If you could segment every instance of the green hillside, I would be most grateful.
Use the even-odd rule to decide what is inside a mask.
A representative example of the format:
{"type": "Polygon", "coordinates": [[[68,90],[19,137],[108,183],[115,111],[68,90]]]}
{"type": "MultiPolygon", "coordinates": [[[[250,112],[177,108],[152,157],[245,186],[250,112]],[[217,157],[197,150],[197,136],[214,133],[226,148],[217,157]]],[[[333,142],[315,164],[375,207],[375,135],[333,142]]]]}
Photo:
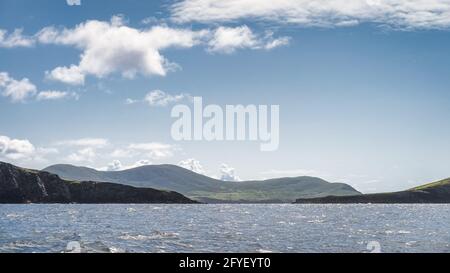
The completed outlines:
{"type": "Polygon", "coordinates": [[[299,198],[308,198],[332,195],[344,196],[345,195],[358,195],[360,193],[347,184],[339,183],[330,183],[319,178],[311,177],[284,178],[261,181],[229,182],[217,180],[188,170],[174,165],[157,165],[145,166],[128,170],[114,172],[100,171],[84,167],[78,167],[70,165],[54,165],[43,170],[49,172],[56,174],[65,179],[84,181],[99,181],[119,183],[137,187],[148,187],[157,189],[174,191],[179,192],[189,197],[200,201],[212,203],[221,202],[292,202],[299,198]]]}

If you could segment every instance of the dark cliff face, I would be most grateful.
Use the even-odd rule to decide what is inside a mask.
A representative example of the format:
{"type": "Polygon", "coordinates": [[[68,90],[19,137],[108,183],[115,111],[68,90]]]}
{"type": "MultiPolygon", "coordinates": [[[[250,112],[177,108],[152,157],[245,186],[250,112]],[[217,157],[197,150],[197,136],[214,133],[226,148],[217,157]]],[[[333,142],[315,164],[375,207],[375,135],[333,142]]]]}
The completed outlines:
{"type": "Polygon", "coordinates": [[[69,184],[69,189],[73,202],[80,203],[197,203],[176,192],[162,191],[149,188],[137,188],[118,184],[110,183],[86,182],[73,182],[69,184]]]}
{"type": "Polygon", "coordinates": [[[56,175],[45,172],[24,169],[5,163],[0,163],[0,203],[14,203],[18,204],[23,203],[196,203],[181,194],[175,192],[161,191],[148,188],[137,188],[118,184],[94,182],[75,182],[63,180],[56,175]]]}
{"type": "Polygon", "coordinates": [[[409,204],[418,203],[450,203],[450,179],[447,179],[405,191],[389,193],[369,194],[354,196],[330,196],[321,198],[305,199],[298,199],[295,203],[310,204],[327,204],[338,203],[342,204],[349,203],[392,203],[390,204],[399,203],[409,204]]]}

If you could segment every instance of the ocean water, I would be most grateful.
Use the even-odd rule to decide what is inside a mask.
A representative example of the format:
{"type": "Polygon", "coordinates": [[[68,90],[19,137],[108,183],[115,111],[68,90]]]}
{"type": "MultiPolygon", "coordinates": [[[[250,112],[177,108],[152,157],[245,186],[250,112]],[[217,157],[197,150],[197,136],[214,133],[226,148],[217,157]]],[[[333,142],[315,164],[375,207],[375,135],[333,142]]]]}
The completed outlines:
{"type": "Polygon", "coordinates": [[[450,252],[450,205],[0,205],[0,252],[45,252],[66,252],[69,246],[77,245],[76,251],[87,252],[226,252],[303,252],[368,252],[372,251],[391,252],[450,252]]]}

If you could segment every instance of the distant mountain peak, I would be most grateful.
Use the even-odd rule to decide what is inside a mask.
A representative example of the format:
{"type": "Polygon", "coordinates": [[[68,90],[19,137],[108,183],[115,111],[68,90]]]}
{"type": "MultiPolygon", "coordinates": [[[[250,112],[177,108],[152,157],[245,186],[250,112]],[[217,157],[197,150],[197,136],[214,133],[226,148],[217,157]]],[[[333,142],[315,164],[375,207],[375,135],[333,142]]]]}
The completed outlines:
{"type": "Polygon", "coordinates": [[[117,183],[139,187],[147,187],[164,190],[169,190],[179,192],[189,197],[200,201],[211,202],[277,202],[290,203],[301,197],[317,197],[331,195],[359,195],[360,193],[349,185],[342,183],[330,183],[320,178],[304,176],[300,177],[277,178],[268,180],[232,182],[218,180],[189,170],[179,166],[167,164],[159,165],[150,165],[119,171],[100,171],[90,168],[60,164],[47,167],[43,170],[45,171],[57,174],[63,178],[72,180],[81,181],[91,180],[117,183]]]}

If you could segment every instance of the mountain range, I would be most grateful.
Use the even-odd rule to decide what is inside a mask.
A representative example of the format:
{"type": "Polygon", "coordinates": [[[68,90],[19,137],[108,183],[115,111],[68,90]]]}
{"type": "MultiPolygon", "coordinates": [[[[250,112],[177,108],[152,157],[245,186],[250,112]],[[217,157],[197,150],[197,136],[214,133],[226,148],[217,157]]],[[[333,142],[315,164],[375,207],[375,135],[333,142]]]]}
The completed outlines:
{"type": "Polygon", "coordinates": [[[0,162],[0,203],[91,203],[95,204],[108,203],[196,203],[200,202],[219,203],[257,203],[292,202],[300,204],[347,203],[450,203],[450,178],[399,192],[370,194],[362,194],[346,184],[340,183],[329,183],[319,178],[309,177],[283,178],[260,181],[230,182],[222,181],[207,177],[174,165],[159,165],[145,166],[122,171],[110,172],[98,171],[94,169],[69,165],[57,165],[51,166],[42,171],[33,170],[22,168],[6,163],[0,162]]]}
{"type": "Polygon", "coordinates": [[[228,182],[211,178],[174,165],[151,165],[120,171],[99,171],[91,168],[68,165],[54,165],[44,169],[44,171],[56,174],[64,179],[79,181],[98,181],[118,183],[135,187],[143,187],[174,191],[178,192],[190,198],[201,202],[214,203],[290,203],[299,198],[310,198],[334,195],[338,196],[355,195],[362,194],[345,183],[330,183],[320,178],[310,177],[283,178],[259,181],[228,182]]]}

